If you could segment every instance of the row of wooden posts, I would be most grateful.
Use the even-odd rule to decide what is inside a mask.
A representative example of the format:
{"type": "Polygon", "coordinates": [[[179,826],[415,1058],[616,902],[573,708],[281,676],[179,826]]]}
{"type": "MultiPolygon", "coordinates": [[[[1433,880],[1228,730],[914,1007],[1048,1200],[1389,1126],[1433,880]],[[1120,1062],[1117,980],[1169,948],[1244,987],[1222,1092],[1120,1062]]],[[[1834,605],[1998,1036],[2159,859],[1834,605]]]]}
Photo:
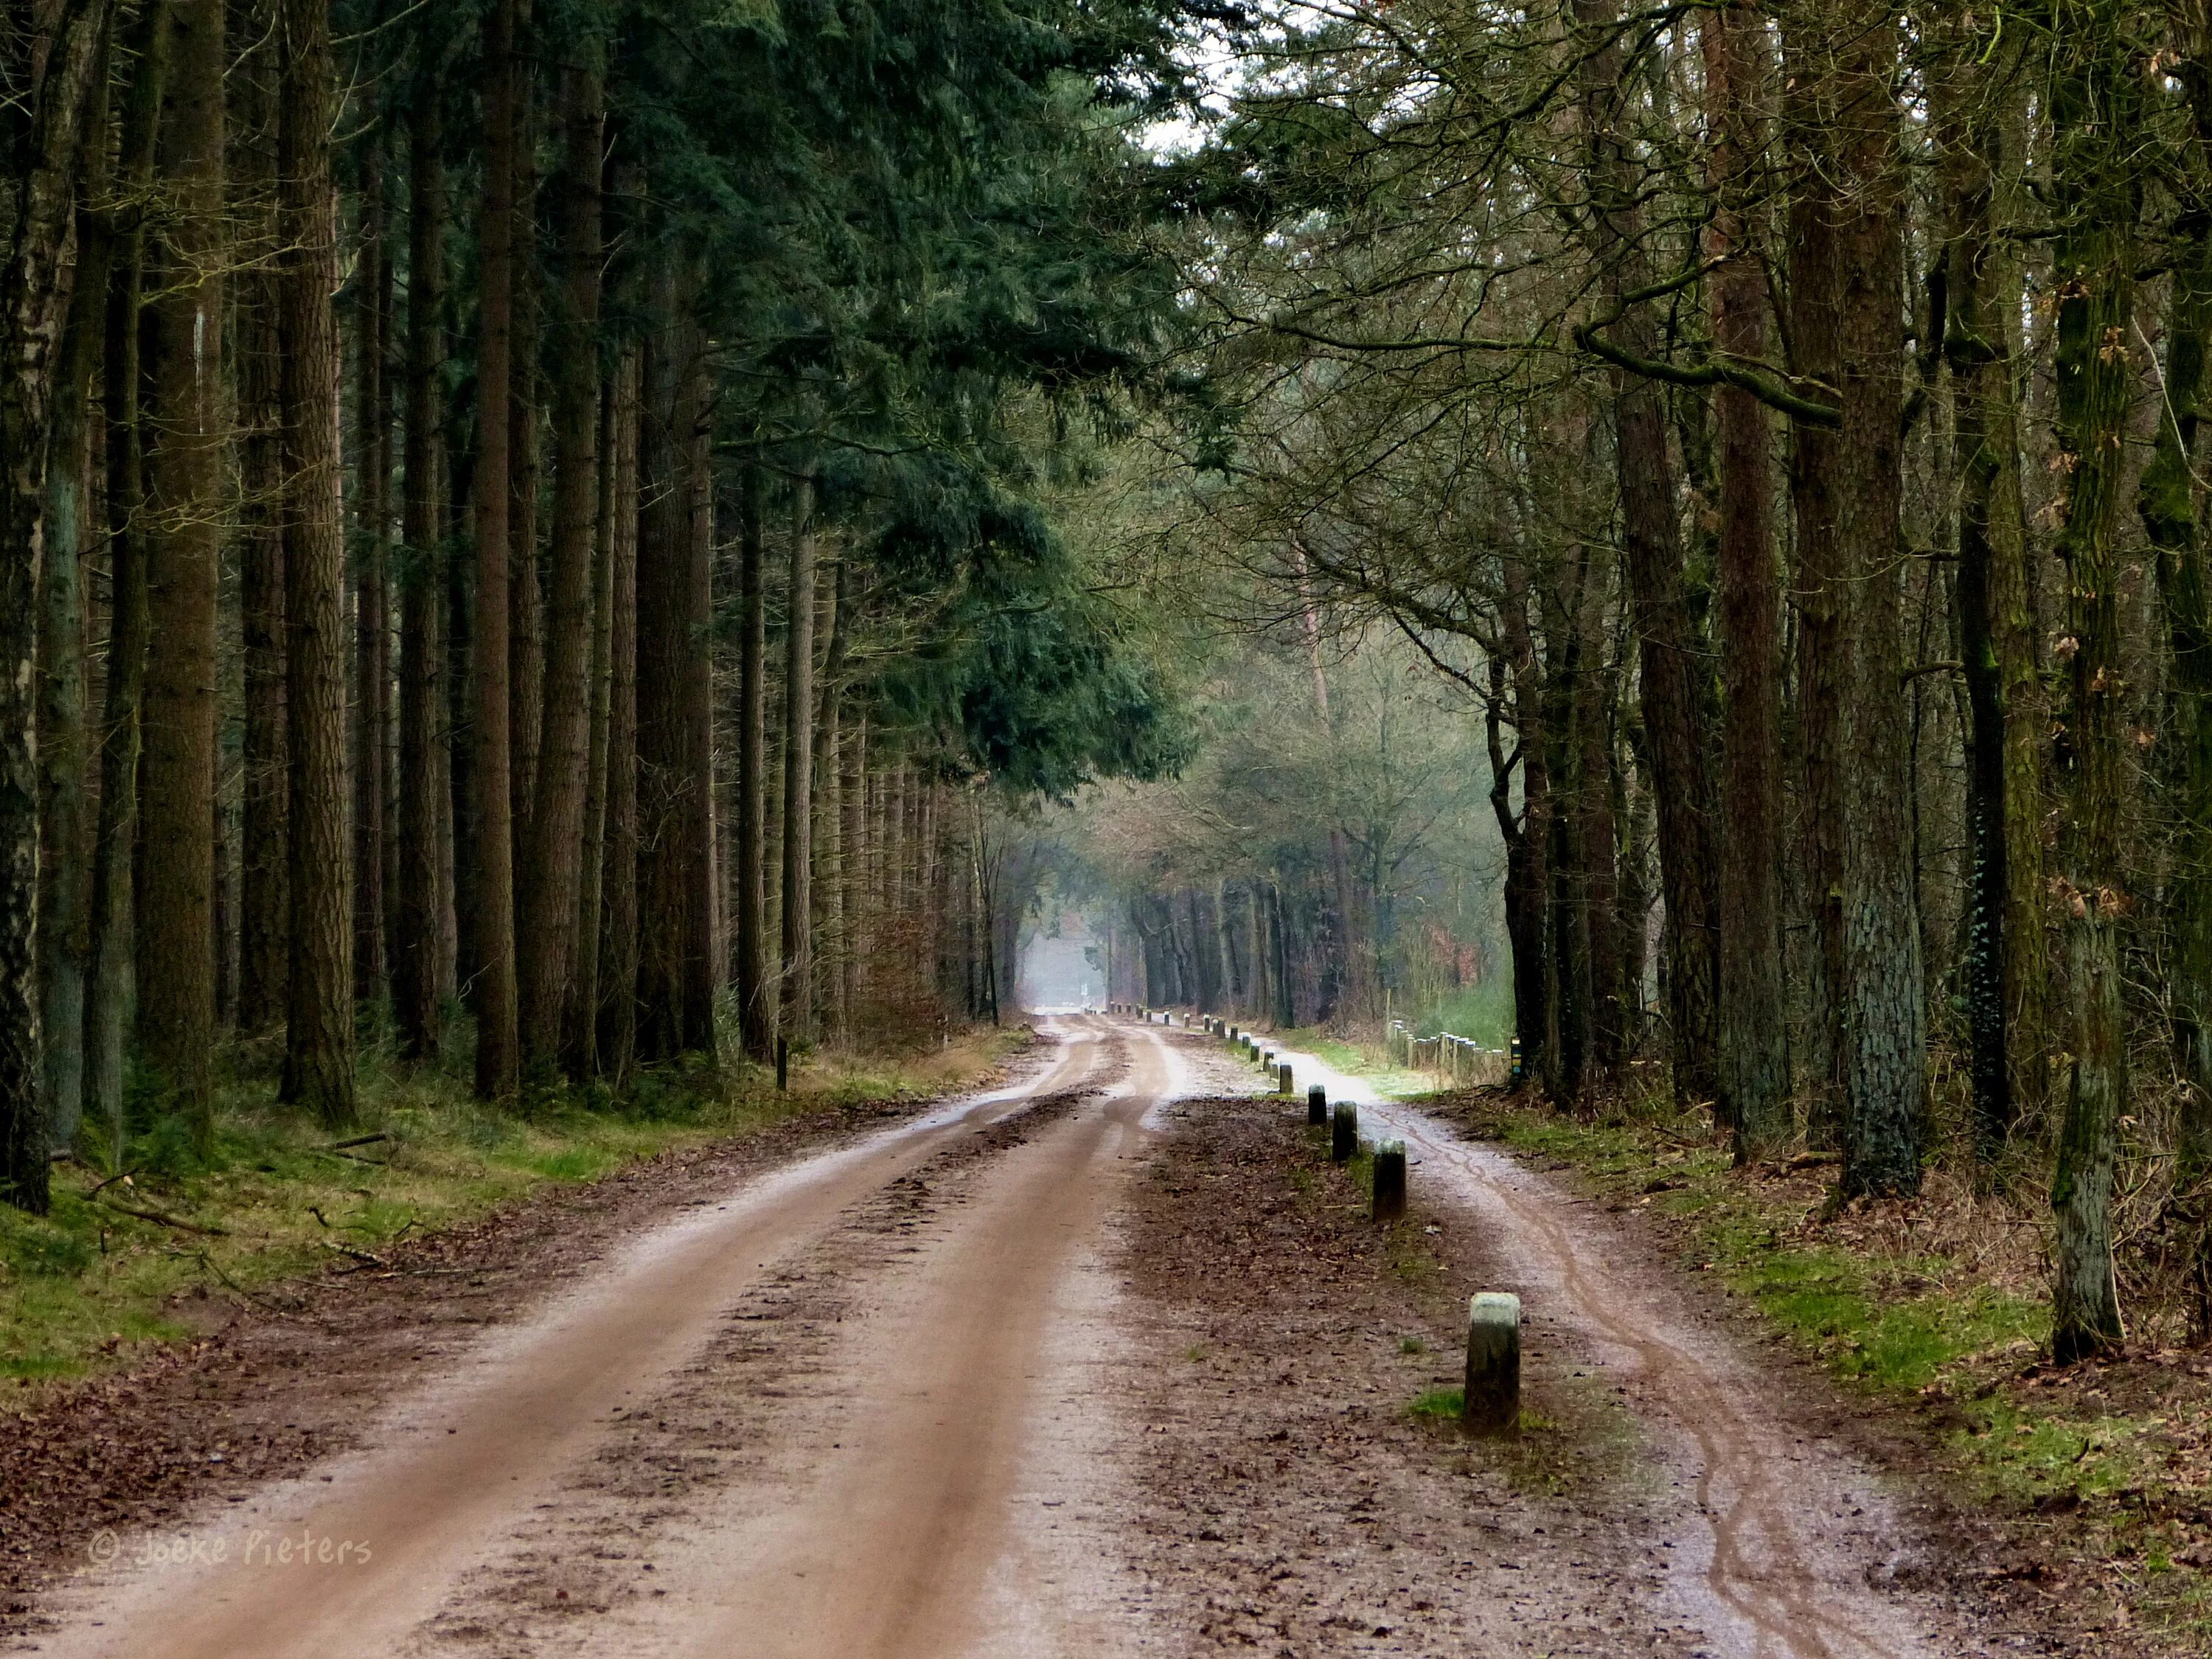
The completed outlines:
{"type": "MultiPolygon", "coordinates": [[[[1462,1419],[1468,1427],[1481,1432],[1509,1432],[1516,1427],[1519,1415],[1521,1308],[1517,1295],[1482,1291],[1470,1299],[1462,1419]]],[[[1481,1048],[1455,1036],[1419,1040],[1400,1022],[1393,1022],[1385,1038],[1392,1063],[1436,1072],[1454,1082],[1474,1084],[1505,1081],[1517,1067],[1517,1054],[1481,1048]],[[1477,1073],[1478,1060],[1485,1072],[1495,1068],[1495,1077],[1477,1073]]],[[[1232,1045],[1273,1077],[1279,1097],[1291,1097],[1294,1081],[1292,1063],[1252,1033],[1213,1016],[1182,1014],[1127,1005],[1109,1005],[1109,1012],[1162,1024],[1202,1030],[1232,1045]]],[[[1402,1220],[1407,1209],[1407,1158],[1402,1141],[1385,1140],[1374,1145],[1371,1159],[1372,1217],[1380,1223],[1402,1220]]],[[[1329,1127],[1331,1161],[1346,1164],[1356,1158],[1359,1144],[1357,1106],[1349,1101],[1328,1102],[1326,1088],[1316,1081],[1306,1091],[1308,1127],[1329,1127]]]]}

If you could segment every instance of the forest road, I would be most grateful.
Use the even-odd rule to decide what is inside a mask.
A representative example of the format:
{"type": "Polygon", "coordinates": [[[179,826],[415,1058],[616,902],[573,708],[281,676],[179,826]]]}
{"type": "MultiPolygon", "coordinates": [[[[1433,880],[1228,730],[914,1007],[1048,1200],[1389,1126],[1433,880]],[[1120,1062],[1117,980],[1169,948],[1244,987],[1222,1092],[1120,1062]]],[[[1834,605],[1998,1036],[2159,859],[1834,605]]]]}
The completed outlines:
{"type": "MultiPolygon", "coordinates": [[[[61,1627],[35,1638],[35,1650],[70,1659],[380,1659],[446,1647],[443,1632],[465,1631],[467,1651],[484,1651],[465,1608],[471,1583],[493,1577],[533,1515],[562,1510],[578,1472],[602,1460],[625,1412],[662,1392],[709,1346],[750,1287],[875,1196],[947,1151],[1093,1082],[1126,1042],[1095,1021],[1062,1025],[1057,1053],[1042,1070],[1014,1086],[960,1101],[845,1148],[799,1162],[670,1220],[544,1309],[490,1334],[476,1352],[429,1388],[399,1398],[354,1452],[264,1489],[242,1504],[214,1504],[158,1534],[96,1540],[94,1560],[50,1606],[61,1627]]],[[[915,1504],[924,1483],[948,1480],[942,1500],[908,1518],[951,1528],[989,1486],[967,1474],[971,1454],[987,1461],[999,1398],[985,1365],[975,1405],[940,1428],[930,1408],[892,1401],[874,1431],[915,1504]]],[[[893,1551],[901,1516],[879,1507],[889,1492],[872,1473],[838,1501],[878,1518],[870,1559],[872,1629],[926,1602],[919,1575],[938,1565],[893,1551]]],[[[967,1281],[951,1283],[939,1347],[902,1359],[957,1375],[979,1364],[1009,1304],[967,1281]]],[[[1034,1289],[1070,1193],[1047,1174],[1034,1191],[1046,1207],[990,1243],[1018,1253],[1016,1283],[1034,1289]]],[[[854,1518],[819,1506],[799,1516],[832,1559],[843,1558],[854,1518]]],[[[1138,1102],[1129,1096],[1093,1121],[1089,1139],[1127,1134],[1138,1102]]],[[[820,1652],[882,1651],[838,1638],[820,1652]]],[[[732,1605],[728,1617],[752,1620],[766,1611],[732,1605]]]]}

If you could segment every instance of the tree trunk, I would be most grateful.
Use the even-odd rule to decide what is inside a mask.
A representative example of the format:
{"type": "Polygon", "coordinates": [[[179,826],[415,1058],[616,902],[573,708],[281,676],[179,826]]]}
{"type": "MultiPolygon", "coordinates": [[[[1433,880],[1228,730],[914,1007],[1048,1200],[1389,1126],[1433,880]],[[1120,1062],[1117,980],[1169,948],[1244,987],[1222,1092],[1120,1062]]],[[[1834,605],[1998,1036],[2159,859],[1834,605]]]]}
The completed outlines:
{"type": "MultiPolygon", "coordinates": [[[[2196,495],[2196,445],[2205,399],[2208,335],[2212,335],[2212,180],[2199,160],[2185,217],[2177,225],[2156,451],[2141,481],[2138,507],[2156,556],[2161,613],[2171,662],[2170,691],[2174,727],[2168,960],[2173,1060],[2183,1087],[2173,1181],[2177,1193],[2197,1193],[2212,1173],[2212,594],[2196,495]]],[[[2212,1216],[2187,1199],[2181,1215],[2191,1237],[2191,1334],[2199,1342],[2212,1335],[2212,1216]]],[[[2212,40],[2199,23],[2183,70],[2201,156],[2212,139],[2212,40]]]]}
{"type": "Polygon", "coordinates": [[[518,67],[515,51],[518,0],[493,0],[486,14],[483,202],[479,230],[479,331],[477,357],[477,446],[471,489],[476,548],[471,661],[475,726],[471,767],[474,812],[468,846],[475,872],[471,927],[477,1028],[475,1085],[479,1097],[499,1100],[514,1094],[519,1080],[518,991],[514,927],[509,671],[509,596],[512,473],[510,447],[513,370],[518,67]]]}
{"type": "Polygon", "coordinates": [[[354,995],[357,1000],[371,1001],[383,995],[387,981],[383,860],[389,811],[386,788],[390,726],[391,641],[388,587],[392,412],[386,374],[393,306],[382,147],[372,136],[361,158],[361,246],[356,273],[356,657],[352,779],[354,793],[354,995]]]}
{"type": "Polygon", "coordinates": [[[842,822],[840,871],[841,969],[839,999],[842,1037],[849,1043],[856,1038],[863,986],[866,901],[866,808],[867,721],[856,705],[848,723],[842,745],[840,787],[842,822]]]}
{"type": "MultiPolygon", "coordinates": [[[[84,1107],[106,1129],[112,1170],[125,1169],[124,1032],[132,996],[134,860],[138,811],[141,708],[149,633],[139,346],[145,233],[143,216],[132,216],[118,234],[106,299],[102,395],[111,592],[106,678],[100,748],[100,795],[92,867],[90,972],[85,1021],[84,1107]]],[[[120,187],[137,198],[149,183],[159,129],[167,40],[165,0],[143,6],[133,32],[139,62],[125,118],[118,171],[120,187]]]]}
{"type": "MultiPolygon", "coordinates": [[[[1674,1091],[1685,1102],[1717,1097],[1717,905],[1711,833],[1712,804],[1698,682],[1705,650],[1686,592],[1662,387],[1615,364],[1611,372],[1625,563],[1640,656],[1639,681],[1656,799],[1661,878],[1666,902],[1674,1091]]],[[[1613,29],[1617,0],[1577,0],[1576,15],[1584,27],[1608,32],[1607,43],[1587,53],[1580,73],[1589,123],[1593,212],[1589,230],[1603,265],[1606,301],[1622,315],[1613,331],[1627,353],[1647,361],[1661,355],[1651,308],[1626,300],[1650,284],[1650,260],[1626,128],[1622,55],[1613,29]]]]}
{"type": "Polygon", "coordinates": [[[574,948],[574,969],[564,1042],[564,1066],[571,1079],[586,1081],[599,1074],[598,1025],[602,997],[601,960],[604,915],[612,685],[613,527],[621,501],[619,447],[635,434],[635,349],[627,347],[617,361],[614,378],[600,386],[597,521],[593,549],[586,778],[574,948]]]}
{"type": "Polygon", "coordinates": [[[331,295],[337,287],[337,252],[329,148],[333,97],[328,0],[283,0],[280,35],[278,318],[286,476],[284,550],[288,652],[290,928],[285,1092],[336,1128],[353,1121],[355,1090],[342,599],[343,544],[338,446],[338,344],[331,295]]]}
{"type": "Polygon", "coordinates": [[[410,110],[410,264],[406,385],[404,559],[401,574],[399,839],[398,898],[392,961],[395,1018],[402,1056],[416,1060],[435,1057],[441,1042],[442,911],[449,902],[440,861],[441,824],[450,820],[450,792],[441,759],[446,683],[443,425],[439,369],[443,359],[446,185],[441,153],[443,87],[437,34],[427,17],[417,38],[422,58],[410,110]]]}
{"type": "Polygon", "coordinates": [[[2040,1102],[2045,957],[2039,770],[2041,727],[2033,623],[2027,617],[2027,550],[2011,343],[2019,298],[2010,257],[1999,246],[1993,212],[2013,99],[1993,105],[2012,70],[2009,54],[1993,71],[1984,65],[1978,31],[1963,29],[1952,43],[1942,75],[1933,84],[1948,240],[1937,323],[1954,384],[1954,449],[1960,477],[1956,599],[1969,717],[1966,816],[1971,858],[1963,973],[1976,1150],[1986,1163],[2002,1152],[2021,1106],[2040,1102]]]}
{"type": "Polygon", "coordinates": [[[1499,617],[1505,649],[1503,660],[1492,657],[1487,729],[1492,765],[1492,803],[1507,851],[1504,907],[1515,994],[1515,1033],[1533,1073],[1551,1077],[1554,1066],[1554,1017],[1547,918],[1549,900],[1553,809],[1542,678],[1528,619],[1528,573],[1525,560],[1510,548],[1504,552],[1499,617]],[[1504,720],[1505,677],[1510,672],[1515,750],[1510,757],[1504,751],[1500,725],[1504,720]],[[1522,782],[1522,811],[1516,815],[1510,803],[1516,756],[1522,782]]]}
{"type": "Polygon", "coordinates": [[[639,1054],[647,1060],[670,1060],[688,1050],[712,1050],[711,647],[706,591],[709,537],[702,537],[698,493],[705,483],[700,436],[706,414],[701,379],[703,342],[690,309],[692,283],[665,271],[656,282],[659,331],[648,346],[644,482],[638,561],[638,696],[641,947],[638,995],[639,1054]]]}
{"type": "Polygon", "coordinates": [[[813,937],[817,945],[815,1008],[817,1024],[832,1041],[843,1042],[847,1036],[841,1000],[845,942],[843,931],[841,823],[838,810],[840,723],[848,621],[849,560],[838,560],[832,581],[822,592],[817,632],[827,636],[817,696],[811,776],[816,786],[810,836],[813,869],[809,881],[814,905],[813,937]]]}
{"type": "MultiPolygon", "coordinates": [[[[1720,1116],[1733,1127],[1739,1165],[1773,1155],[1792,1134],[1777,858],[1783,823],[1780,747],[1780,599],[1773,537],[1767,420],[1753,393],[1724,386],[1713,395],[1719,444],[1719,610],[1724,709],[1722,739],[1718,1068],[1720,1116]]],[[[1749,172],[1761,149],[1762,21],[1748,5],[1738,3],[1705,13],[1700,25],[1708,93],[1715,114],[1711,170],[1717,204],[1708,237],[1709,258],[1724,260],[1711,278],[1714,345],[1741,358],[1759,362],[1767,355],[1766,276],[1748,235],[1746,212],[1755,186],[1749,172]]]]}
{"type": "Polygon", "coordinates": [[[785,684],[781,953],[783,1032],[795,1042],[811,1036],[808,988],[811,980],[810,811],[815,710],[814,684],[815,567],[812,478],[803,477],[796,482],[790,543],[785,684]]]}
{"type": "Polygon", "coordinates": [[[624,353],[615,416],[612,520],[609,533],[607,775],[604,884],[605,893],[597,1044],[600,1074],[619,1085],[628,1078],[635,1055],[640,956],[638,933],[639,823],[637,679],[639,457],[642,404],[641,351],[634,346],[624,353]]]}
{"type": "Polygon", "coordinates": [[[142,1059],[172,1095],[202,1151],[212,1151],[216,990],[213,823],[216,781],[217,616],[225,445],[222,363],[224,126],[224,9],[222,0],[179,0],[167,9],[169,73],[158,162],[174,211],[164,222],[161,294],[153,303],[150,371],[158,440],[151,450],[149,507],[156,526],[149,573],[152,630],[145,690],[143,777],[144,842],[160,854],[144,860],[141,878],[137,1032],[142,1059]]]}
{"type": "Polygon", "coordinates": [[[2111,1197],[2118,1125],[2128,1096],[2120,945],[2129,901],[2121,844],[2125,766],[2118,520],[2133,393],[2132,307],[2139,190],[2132,152],[2143,117],[2140,72],[2121,27],[2101,16],[2072,26],[2057,52],[2051,93],[2054,173],[2062,230],[2055,252],[2057,472],[2067,486],[2057,551],[2068,573],[2066,630],[2058,647],[2069,680],[2057,751],[2071,805],[2059,848],[2073,1066],[2051,1192],[2056,1218],[2053,1352],[2062,1365],[2112,1349],[2124,1336],[2113,1269],[2111,1197]]]}
{"type": "Polygon", "coordinates": [[[41,834],[38,927],[44,1064],[44,1118],[51,1146],[74,1146],[82,1119],[86,944],[86,554],[92,509],[91,404],[103,329],[113,240],[112,210],[104,204],[109,191],[106,53],[86,119],[79,196],[76,269],[55,365],[51,404],[41,606],[43,613],[38,744],[41,834]]]}
{"type": "Polygon", "coordinates": [[[558,188],[562,283],[555,314],[555,495],[544,659],[544,715],[532,811],[525,839],[530,854],[520,872],[520,936],[532,942],[521,979],[520,1022],[524,1060],[536,1073],[557,1066],[572,979],[586,785],[592,633],[592,554],[597,507],[599,387],[597,339],[602,248],[599,189],[605,99],[598,69],[571,65],[562,71],[561,112],[563,161],[558,188]]]}
{"type": "Polygon", "coordinates": [[[748,467],[741,483],[739,538],[739,721],[738,771],[738,905],[737,992],[744,1052],[756,1060],[766,1060],[772,1052],[774,1011],[768,966],[766,922],[766,653],[765,552],[763,519],[764,482],[757,467],[748,467]]]}

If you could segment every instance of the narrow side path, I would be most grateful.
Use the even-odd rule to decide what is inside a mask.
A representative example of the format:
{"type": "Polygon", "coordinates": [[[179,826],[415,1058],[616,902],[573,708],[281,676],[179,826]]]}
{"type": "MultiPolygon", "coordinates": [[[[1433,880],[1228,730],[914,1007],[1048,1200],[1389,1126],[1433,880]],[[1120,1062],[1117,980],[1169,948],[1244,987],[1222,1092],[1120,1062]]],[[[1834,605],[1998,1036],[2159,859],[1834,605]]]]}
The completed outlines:
{"type": "Polygon", "coordinates": [[[1770,1373],[1697,1316],[1611,1219],[1492,1148],[1465,1141],[1443,1124],[1305,1054],[1286,1051],[1299,1092],[1319,1081],[1331,1098],[1358,1104],[1363,1134],[1405,1141],[1414,1183],[1431,1204],[1444,1192],[1468,1207],[1516,1281],[1494,1287],[1519,1291],[1535,1330],[1551,1323],[1574,1330],[1620,1382],[1626,1401],[1644,1419],[1683,1496],[1665,1589],[1677,1613],[1707,1631],[1715,1653],[1734,1659],[1902,1659],[1996,1651],[1964,1632],[1942,1598],[1907,1589],[1895,1581],[1908,1561],[1905,1526],[1875,1474],[1842,1448],[1793,1421],[1770,1373]]]}

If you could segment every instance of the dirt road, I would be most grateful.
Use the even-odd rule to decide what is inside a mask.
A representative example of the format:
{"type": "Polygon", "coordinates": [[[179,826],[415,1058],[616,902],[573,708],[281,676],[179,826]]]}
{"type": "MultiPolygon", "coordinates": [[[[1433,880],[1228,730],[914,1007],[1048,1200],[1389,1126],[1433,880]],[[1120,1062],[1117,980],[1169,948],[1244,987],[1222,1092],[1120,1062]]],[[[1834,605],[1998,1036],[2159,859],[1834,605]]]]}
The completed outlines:
{"type": "Polygon", "coordinates": [[[39,1651],[78,1657],[386,1659],[386,1656],[1018,1656],[1189,1653],[1209,1643],[1286,1653],[1660,1653],[1768,1659],[1889,1659],[1972,1652],[1942,1607],[1884,1585],[1898,1523],[1865,1469],[1793,1431],[1752,1363],[1609,1256],[1607,1233],[1561,1192],[1399,1106],[1366,1110],[1413,1146],[1424,1201],[1455,1205],[1442,1231],[1479,1232],[1535,1309],[1532,1365],[1571,1353],[1613,1376],[1669,1496],[1583,1505],[1516,1482],[1416,1424],[1405,1406],[1442,1355],[1398,1335],[1411,1304],[1372,1228],[1299,1188],[1297,1139],[1267,1108],[1170,1103],[1257,1086],[1212,1044],[1158,1027],[1084,1018],[1047,1027],[1054,1054],[1030,1079],[757,1178],[674,1218],[392,1405],[351,1453],[147,1537],[124,1536],[55,1596],[39,1651]],[[1243,1161],[1220,1164],[1195,1231],[1171,1182],[1233,1129],[1243,1161]]]}

